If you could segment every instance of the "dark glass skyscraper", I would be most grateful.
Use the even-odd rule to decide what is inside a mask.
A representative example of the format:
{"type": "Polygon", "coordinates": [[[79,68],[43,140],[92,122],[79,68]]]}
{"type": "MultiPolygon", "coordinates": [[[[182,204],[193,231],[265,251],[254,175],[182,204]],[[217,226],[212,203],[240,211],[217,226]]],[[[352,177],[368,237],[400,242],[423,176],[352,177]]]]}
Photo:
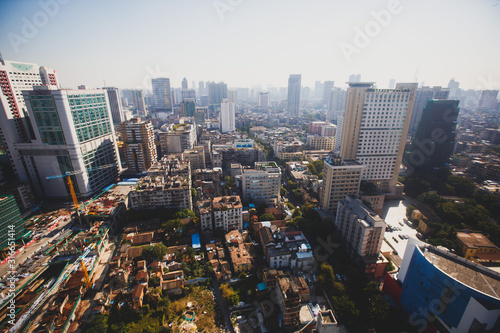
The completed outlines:
{"type": "Polygon", "coordinates": [[[409,160],[411,166],[417,169],[423,169],[438,168],[449,162],[449,159],[453,151],[456,132],[457,119],[459,111],[459,100],[438,100],[432,99],[428,101],[422,113],[421,119],[417,127],[416,133],[411,146],[409,160]]]}

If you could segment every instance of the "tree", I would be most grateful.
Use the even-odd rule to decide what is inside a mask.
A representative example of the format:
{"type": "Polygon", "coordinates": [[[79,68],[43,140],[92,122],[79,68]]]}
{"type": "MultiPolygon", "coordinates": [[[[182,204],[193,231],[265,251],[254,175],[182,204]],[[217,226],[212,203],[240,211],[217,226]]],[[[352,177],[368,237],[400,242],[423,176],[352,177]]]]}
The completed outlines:
{"type": "Polygon", "coordinates": [[[193,187],[191,189],[191,194],[193,198],[196,198],[198,194],[196,189],[193,187]]]}
{"type": "Polygon", "coordinates": [[[230,306],[235,306],[239,304],[239,295],[235,292],[233,288],[231,288],[228,283],[224,284],[221,284],[219,288],[220,288],[223,297],[230,306]]]}
{"type": "Polygon", "coordinates": [[[339,317],[342,322],[348,325],[352,325],[356,321],[359,316],[359,311],[353,301],[349,299],[345,294],[341,296],[336,296],[332,297],[332,305],[336,313],[339,317]]]}
{"type": "Polygon", "coordinates": [[[406,215],[408,219],[411,219],[411,215],[413,211],[417,209],[415,206],[411,205],[406,208],[406,215]]]}
{"type": "Polygon", "coordinates": [[[275,216],[272,214],[262,214],[259,219],[259,221],[272,221],[276,220],[275,216]]]}
{"type": "Polygon", "coordinates": [[[286,197],[286,196],[288,192],[283,186],[281,186],[280,191],[281,198],[282,197],[286,197]]]}
{"type": "Polygon", "coordinates": [[[317,282],[318,287],[321,289],[325,290],[329,290],[330,286],[334,285],[335,281],[335,275],[332,266],[325,262],[323,262],[320,267],[320,271],[318,275],[317,282]]]}
{"type": "Polygon", "coordinates": [[[143,249],[142,256],[148,261],[158,260],[162,260],[164,258],[168,251],[167,247],[163,244],[161,243],[153,246],[148,246],[143,249]]]}
{"type": "Polygon", "coordinates": [[[292,218],[299,217],[302,215],[301,210],[298,208],[297,208],[293,211],[292,216],[292,218]]]}
{"type": "Polygon", "coordinates": [[[368,310],[368,317],[373,323],[378,324],[385,322],[389,318],[391,310],[390,303],[389,305],[388,301],[379,294],[370,297],[370,301],[371,305],[368,310]]]}
{"type": "Polygon", "coordinates": [[[108,323],[108,316],[106,315],[97,315],[92,318],[92,319],[88,324],[88,326],[86,330],[86,332],[93,333],[100,333],[107,332],[108,326],[107,321],[108,323]]]}

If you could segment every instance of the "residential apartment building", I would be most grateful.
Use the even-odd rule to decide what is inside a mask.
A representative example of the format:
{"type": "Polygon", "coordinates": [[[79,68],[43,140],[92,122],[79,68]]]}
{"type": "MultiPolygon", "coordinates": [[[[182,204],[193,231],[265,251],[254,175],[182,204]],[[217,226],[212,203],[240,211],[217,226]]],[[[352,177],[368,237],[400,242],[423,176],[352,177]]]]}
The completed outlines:
{"type": "Polygon", "coordinates": [[[330,137],[312,136],[308,136],[307,139],[306,144],[310,149],[315,150],[324,150],[333,151],[335,148],[335,137],[330,137]]]}
{"type": "Polygon", "coordinates": [[[254,262],[253,247],[254,246],[251,241],[246,230],[242,232],[238,230],[232,230],[225,235],[226,243],[234,273],[237,277],[241,272],[249,272],[253,267],[254,262]]]}
{"type": "Polygon", "coordinates": [[[354,159],[366,166],[362,179],[374,183],[384,193],[395,193],[398,182],[399,171],[402,160],[417,87],[417,83],[397,84],[396,89],[374,89],[374,83],[350,83],[348,88],[346,107],[343,120],[340,148],[340,156],[344,159],[354,159]]]}
{"type": "Polygon", "coordinates": [[[197,142],[196,129],[195,125],[187,123],[183,123],[181,124],[175,124],[168,127],[166,132],[163,131],[159,133],[159,138],[162,154],[182,153],[185,150],[193,148],[197,142]]]}
{"type": "Polygon", "coordinates": [[[339,201],[334,226],[339,233],[345,246],[346,251],[358,266],[362,268],[366,274],[371,275],[378,273],[377,266],[380,262],[379,258],[386,225],[385,221],[379,216],[375,214],[358,199],[354,196],[347,196],[339,201]]]}
{"type": "Polygon", "coordinates": [[[270,205],[277,205],[281,200],[280,194],[281,178],[281,170],[275,162],[271,161],[265,162],[255,162],[255,169],[243,169],[243,174],[241,175],[242,185],[243,200],[252,203],[264,203],[270,205]]]}
{"type": "Polygon", "coordinates": [[[242,208],[243,208],[241,200],[239,196],[223,196],[213,198],[213,200],[205,200],[199,202],[198,207],[200,218],[200,225],[202,230],[209,230],[213,231],[218,230],[223,230],[224,232],[228,232],[232,230],[243,230],[242,208]]]}
{"type": "Polygon", "coordinates": [[[355,160],[342,160],[337,154],[333,154],[324,159],[323,178],[320,200],[321,209],[336,213],[338,206],[338,202],[349,195],[358,195],[364,167],[362,164],[355,160]]]}
{"type": "Polygon", "coordinates": [[[233,102],[228,101],[227,99],[223,99],[222,104],[221,102],[220,123],[221,133],[223,133],[234,132],[236,128],[235,125],[235,103],[233,102]]]}
{"type": "Polygon", "coordinates": [[[142,121],[138,118],[134,118],[129,121],[120,124],[121,139],[123,143],[123,150],[126,157],[127,169],[132,172],[140,173],[149,169],[157,160],[157,155],[156,146],[154,140],[153,129],[153,125],[149,122],[142,121]]]}
{"type": "Polygon", "coordinates": [[[174,156],[164,156],[160,161],[155,163],[147,172],[147,176],[139,180],[135,189],[129,193],[129,207],[133,209],[152,209],[161,207],[165,208],[188,209],[192,209],[190,167],[188,163],[180,160],[174,156]]]}
{"type": "Polygon", "coordinates": [[[182,154],[182,159],[190,164],[191,168],[191,170],[204,169],[206,168],[205,151],[203,146],[196,146],[191,149],[184,150],[182,154]]]}
{"type": "Polygon", "coordinates": [[[41,196],[66,198],[71,194],[64,178],[53,179],[47,182],[46,177],[62,175],[67,172],[74,173],[71,177],[76,196],[87,197],[96,193],[115,181],[121,171],[121,166],[110,108],[108,103],[106,91],[101,89],[85,90],[67,90],[59,89],[55,86],[39,86],[27,91],[23,91],[29,117],[32,124],[33,139],[28,143],[17,143],[13,146],[18,152],[29,182],[35,192],[41,196]]]}

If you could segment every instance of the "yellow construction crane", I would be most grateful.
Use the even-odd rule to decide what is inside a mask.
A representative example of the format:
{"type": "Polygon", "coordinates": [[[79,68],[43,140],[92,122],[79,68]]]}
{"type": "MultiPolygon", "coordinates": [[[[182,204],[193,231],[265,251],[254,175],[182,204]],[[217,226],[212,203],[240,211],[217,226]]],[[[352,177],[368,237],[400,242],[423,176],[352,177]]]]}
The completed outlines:
{"type": "Polygon", "coordinates": [[[74,189],[73,183],[70,176],[80,174],[85,172],[89,173],[90,172],[107,168],[115,166],[117,166],[116,162],[115,164],[110,164],[85,170],[69,171],[62,175],[53,176],[49,176],[45,178],[49,181],[52,179],[62,178],[66,177],[66,182],[68,186],[71,196],[75,206],[75,210],[76,210],[78,216],[80,215],[79,206],[78,200],[74,189]]]}
{"type": "Polygon", "coordinates": [[[92,287],[92,283],[90,279],[89,275],[84,262],[82,259],[80,262],[81,268],[84,274],[84,282],[85,287],[87,290],[91,288],[92,287]]]}

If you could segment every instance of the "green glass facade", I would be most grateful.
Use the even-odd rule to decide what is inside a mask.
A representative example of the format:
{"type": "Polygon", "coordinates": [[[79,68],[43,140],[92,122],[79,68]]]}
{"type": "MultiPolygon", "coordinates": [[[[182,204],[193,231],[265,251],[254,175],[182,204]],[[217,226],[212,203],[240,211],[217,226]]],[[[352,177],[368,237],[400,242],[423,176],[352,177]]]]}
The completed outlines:
{"type": "Polygon", "coordinates": [[[104,94],[89,93],[87,94],[69,95],[68,98],[71,109],[71,112],[77,135],[79,142],[82,143],[104,135],[111,134],[111,124],[107,108],[106,101],[104,94]]]}
{"type": "Polygon", "coordinates": [[[36,123],[40,133],[42,142],[49,145],[64,145],[66,142],[58,113],[56,107],[54,99],[52,95],[31,95],[29,99],[35,118],[36,123]]]}
{"type": "Polygon", "coordinates": [[[25,228],[24,221],[23,221],[17,204],[13,195],[9,195],[7,196],[0,196],[0,228],[1,232],[0,239],[0,249],[4,249],[8,245],[9,239],[9,234],[15,233],[14,239],[19,239],[23,235],[25,228]]]}

